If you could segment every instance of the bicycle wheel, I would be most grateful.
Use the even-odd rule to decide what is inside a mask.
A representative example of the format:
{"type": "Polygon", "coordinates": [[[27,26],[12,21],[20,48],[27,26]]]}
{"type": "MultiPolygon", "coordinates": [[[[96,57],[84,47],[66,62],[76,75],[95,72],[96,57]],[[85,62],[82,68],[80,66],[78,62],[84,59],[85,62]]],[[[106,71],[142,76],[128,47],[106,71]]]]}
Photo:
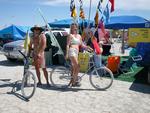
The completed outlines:
{"type": "Polygon", "coordinates": [[[92,86],[98,90],[103,90],[107,89],[111,86],[113,82],[113,77],[114,79],[113,74],[107,67],[98,67],[100,68],[96,68],[92,71],[90,76],[89,77],[90,82],[92,86]]]}
{"type": "Polygon", "coordinates": [[[67,68],[62,66],[58,66],[54,68],[50,74],[50,80],[52,85],[57,88],[67,88],[70,81],[71,80],[71,76],[69,68],[67,68]]]}
{"type": "Polygon", "coordinates": [[[35,76],[32,72],[28,71],[24,74],[22,81],[21,90],[23,96],[27,99],[31,98],[34,94],[35,93],[36,85],[36,80],[35,76]]]}

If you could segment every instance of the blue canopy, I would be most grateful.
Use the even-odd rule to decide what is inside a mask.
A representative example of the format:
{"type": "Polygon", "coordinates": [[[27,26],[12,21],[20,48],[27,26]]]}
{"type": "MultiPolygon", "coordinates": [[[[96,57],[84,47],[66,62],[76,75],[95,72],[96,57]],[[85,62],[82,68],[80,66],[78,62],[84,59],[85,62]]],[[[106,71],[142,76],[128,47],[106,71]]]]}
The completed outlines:
{"type": "Polygon", "coordinates": [[[150,28],[150,21],[147,20],[141,17],[137,16],[112,16],[111,18],[110,16],[110,21],[109,22],[105,24],[105,27],[108,29],[121,29],[136,28],[150,28]]]}
{"type": "MultiPolygon", "coordinates": [[[[53,22],[49,23],[50,26],[53,27],[65,28],[69,28],[72,23],[74,23],[74,20],[72,19],[62,19],[64,20],[60,20],[53,22]]],[[[86,18],[85,20],[79,19],[79,21],[77,22],[79,25],[79,26],[83,25],[84,22],[84,26],[87,26],[88,22],[88,21],[86,18]]],[[[93,24],[93,21],[90,20],[90,26],[94,25],[93,24]]]]}
{"type": "Polygon", "coordinates": [[[10,26],[5,28],[1,30],[0,31],[0,38],[5,39],[19,40],[24,39],[27,32],[27,29],[28,31],[30,27],[24,26],[20,26],[12,25],[10,26]]]}

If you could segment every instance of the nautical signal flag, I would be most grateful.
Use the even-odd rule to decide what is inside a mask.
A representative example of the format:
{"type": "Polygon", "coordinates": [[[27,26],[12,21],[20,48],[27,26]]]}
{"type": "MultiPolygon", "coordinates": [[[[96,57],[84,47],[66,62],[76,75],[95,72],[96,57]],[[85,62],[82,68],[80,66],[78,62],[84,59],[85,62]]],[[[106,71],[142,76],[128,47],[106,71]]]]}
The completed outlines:
{"type": "Polygon", "coordinates": [[[95,25],[97,28],[99,21],[98,23],[99,19],[99,11],[97,9],[96,14],[94,19],[95,21],[95,25]]]}
{"type": "Polygon", "coordinates": [[[83,9],[83,1],[81,0],[79,0],[80,4],[80,12],[79,17],[83,19],[85,19],[85,15],[83,9]]]}
{"type": "Polygon", "coordinates": [[[74,5],[73,9],[71,13],[71,17],[76,18],[77,16],[75,5],[74,5]]]}
{"type": "Polygon", "coordinates": [[[75,5],[75,4],[74,0],[71,0],[70,5],[70,11],[72,11],[75,5]]]}
{"type": "Polygon", "coordinates": [[[115,11],[114,10],[114,0],[109,0],[111,4],[111,12],[115,11]]]}
{"type": "Polygon", "coordinates": [[[108,23],[110,15],[109,2],[106,6],[106,7],[103,14],[104,14],[106,22],[107,23],[108,23]]]}
{"type": "Polygon", "coordinates": [[[83,9],[80,9],[80,13],[79,17],[83,19],[85,19],[85,17],[83,9]]]}
{"type": "Polygon", "coordinates": [[[101,0],[100,0],[98,4],[97,8],[100,12],[102,14],[103,13],[102,9],[101,0]]]}
{"type": "Polygon", "coordinates": [[[71,0],[70,5],[71,17],[76,18],[77,16],[75,5],[75,4],[74,0],[71,0]]]}
{"type": "Polygon", "coordinates": [[[99,21],[99,26],[101,29],[101,30],[104,34],[105,36],[106,33],[104,24],[102,20],[99,21]]]}

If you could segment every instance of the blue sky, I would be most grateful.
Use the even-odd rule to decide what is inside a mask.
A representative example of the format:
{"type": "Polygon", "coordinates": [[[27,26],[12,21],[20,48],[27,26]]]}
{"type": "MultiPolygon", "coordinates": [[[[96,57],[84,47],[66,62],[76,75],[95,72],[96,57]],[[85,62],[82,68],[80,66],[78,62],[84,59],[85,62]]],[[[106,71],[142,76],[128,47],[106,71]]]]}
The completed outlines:
{"type": "MultiPolygon", "coordinates": [[[[44,22],[39,13],[37,9],[39,8],[42,10],[43,14],[49,23],[50,22],[51,22],[57,19],[57,20],[66,18],[70,18],[70,11],[69,7],[70,3],[70,0],[0,0],[0,29],[11,24],[19,25],[23,25],[32,26],[36,24],[43,25],[44,25],[44,22]]],[[[141,16],[147,19],[150,19],[150,10],[149,3],[150,5],[150,0],[115,0],[115,10],[112,14],[111,12],[111,16],[122,15],[134,15],[141,16]]],[[[93,20],[95,15],[97,5],[99,0],[92,0],[92,6],[91,15],[90,19],[93,20]]],[[[83,6],[85,13],[86,18],[88,18],[89,6],[90,0],[83,0],[83,6]]],[[[77,10],[79,9],[79,0],[75,0],[76,4],[77,10]]],[[[105,2],[103,3],[103,7],[105,6],[105,2]]],[[[106,1],[107,0],[102,0],[105,1],[106,1]]]]}

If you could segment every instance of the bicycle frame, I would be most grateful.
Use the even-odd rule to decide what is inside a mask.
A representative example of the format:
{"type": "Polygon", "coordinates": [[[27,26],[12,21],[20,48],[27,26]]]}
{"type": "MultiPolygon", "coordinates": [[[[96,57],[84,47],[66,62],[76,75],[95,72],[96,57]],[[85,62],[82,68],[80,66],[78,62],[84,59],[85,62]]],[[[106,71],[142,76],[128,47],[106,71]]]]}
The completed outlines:
{"type": "Polygon", "coordinates": [[[91,75],[87,73],[89,73],[91,69],[94,70],[92,68],[96,69],[94,68],[96,68],[95,65],[94,59],[92,54],[92,57],[90,59],[88,65],[91,66],[87,68],[89,69],[85,72],[80,76],[79,75],[79,80],[83,78],[82,77],[86,75],[86,74],[91,75]],[[92,66],[89,65],[92,64],[92,66]],[[91,61],[90,62],[90,60],[91,60],[91,61]]]}
{"type": "Polygon", "coordinates": [[[29,60],[27,56],[25,56],[25,54],[19,50],[18,50],[20,54],[24,57],[24,75],[26,73],[29,68],[29,60]]]}
{"type": "MultiPolygon", "coordinates": [[[[95,65],[93,54],[92,57],[91,56],[88,64],[90,66],[88,69],[88,70],[81,75],[81,76],[78,76],[78,80],[81,80],[83,76],[85,76],[87,73],[89,76],[90,74],[88,74],[90,72],[91,69],[93,70],[96,69],[96,65],[95,65]],[[92,64],[92,66],[90,66],[90,64],[92,64]],[[94,68],[94,69],[91,68],[94,68]],[[91,61],[90,61],[91,60],[91,61]]],[[[69,65],[69,68],[71,68],[71,66],[69,65]]],[[[67,67],[68,65],[65,66],[67,67]]],[[[67,63],[66,63],[67,64],[67,63]]],[[[71,70],[71,69],[70,70],[71,70]]]]}

